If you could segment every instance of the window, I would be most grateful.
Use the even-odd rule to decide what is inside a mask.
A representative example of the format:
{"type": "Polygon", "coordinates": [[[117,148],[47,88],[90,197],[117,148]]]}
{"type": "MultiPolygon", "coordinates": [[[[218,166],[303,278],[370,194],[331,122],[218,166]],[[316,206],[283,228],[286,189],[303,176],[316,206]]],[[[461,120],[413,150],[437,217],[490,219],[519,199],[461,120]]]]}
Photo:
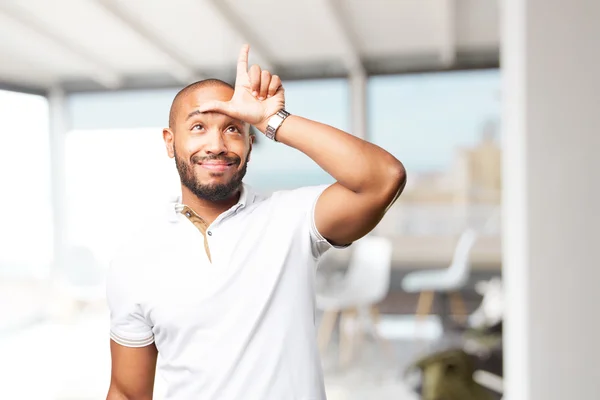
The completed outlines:
{"type": "Polygon", "coordinates": [[[369,140],[389,151],[404,163],[408,173],[407,186],[396,207],[392,208],[378,227],[378,232],[388,235],[415,235],[419,236],[456,235],[468,226],[499,233],[498,225],[491,225],[499,207],[501,192],[501,152],[499,139],[500,101],[500,75],[498,70],[434,73],[378,77],[371,78],[368,85],[369,140]]]}
{"type": "Polygon", "coordinates": [[[117,247],[122,243],[143,224],[148,215],[160,212],[170,200],[179,194],[179,181],[174,161],[167,156],[162,137],[162,128],[143,128],[124,130],[86,130],[72,131],[67,135],[66,146],[66,160],[68,215],[68,227],[67,231],[69,243],[84,245],[91,249],[101,263],[105,264],[109,261],[117,247]]]}
{"type": "Polygon", "coordinates": [[[376,77],[370,78],[368,87],[369,129],[370,140],[391,152],[405,163],[407,170],[414,172],[423,172],[447,168],[452,163],[455,150],[462,146],[472,146],[478,142],[482,131],[486,123],[499,121],[500,107],[500,75],[498,69],[478,71],[455,72],[376,77]]]}
{"type": "Polygon", "coordinates": [[[50,171],[49,121],[47,100],[41,96],[4,91],[0,91],[0,125],[3,129],[0,150],[0,186],[2,194],[0,212],[0,274],[10,276],[43,277],[49,273],[53,255],[52,205],[51,200],[50,171]]]}

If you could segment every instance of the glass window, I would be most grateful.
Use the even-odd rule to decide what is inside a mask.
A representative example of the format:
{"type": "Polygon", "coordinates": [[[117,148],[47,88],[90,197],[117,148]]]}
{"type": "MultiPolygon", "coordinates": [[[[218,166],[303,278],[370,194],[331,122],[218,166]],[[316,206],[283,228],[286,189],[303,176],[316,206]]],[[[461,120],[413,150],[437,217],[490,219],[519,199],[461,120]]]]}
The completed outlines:
{"type": "Polygon", "coordinates": [[[53,256],[53,240],[51,190],[50,185],[49,120],[47,100],[41,96],[4,91],[0,91],[0,125],[3,129],[0,150],[0,187],[2,192],[0,211],[0,273],[4,275],[17,276],[44,276],[48,274],[53,256]]]}
{"type": "Polygon", "coordinates": [[[371,141],[391,152],[403,162],[409,172],[423,172],[447,168],[452,163],[455,150],[462,146],[474,146],[479,140],[483,129],[486,123],[499,120],[500,108],[500,75],[498,70],[483,70],[481,71],[469,71],[374,77],[369,80],[368,93],[369,133],[371,141]]]}
{"type": "Polygon", "coordinates": [[[162,127],[124,130],[102,130],[94,131],[86,130],[72,131],[67,135],[66,146],[66,162],[68,213],[68,225],[67,234],[69,243],[84,245],[90,248],[102,263],[106,263],[120,244],[141,225],[150,213],[160,212],[168,201],[179,194],[179,180],[173,160],[167,156],[162,137],[162,127]]]}
{"type": "Polygon", "coordinates": [[[410,235],[423,236],[456,235],[468,226],[499,233],[498,223],[493,223],[500,203],[501,189],[501,153],[499,137],[500,107],[500,75],[498,70],[452,72],[373,77],[368,82],[369,140],[389,151],[404,163],[408,173],[407,186],[396,207],[392,208],[378,227],[378,232],[389,235],[410,235]]]}

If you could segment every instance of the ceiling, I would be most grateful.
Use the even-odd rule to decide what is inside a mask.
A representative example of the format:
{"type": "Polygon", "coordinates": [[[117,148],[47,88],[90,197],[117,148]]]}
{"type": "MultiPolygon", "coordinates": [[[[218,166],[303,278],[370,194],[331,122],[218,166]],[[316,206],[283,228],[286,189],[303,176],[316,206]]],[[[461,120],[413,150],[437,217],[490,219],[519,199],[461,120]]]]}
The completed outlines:
{"type": "Polygon", "coordinates": [[[43,92],[53,87],[61,87],[68,92],[180,86],[205,77],[232,80],[239,46],[246,42],[251,44],[250,63],[258,63],[287,79],[321,78],[346,76],[350,71],[362,71],[371,74],[494,67],[498,65],[499,29],[497,0],[141,0],[0,0],[0,87],[32,92],[43,92]]]}

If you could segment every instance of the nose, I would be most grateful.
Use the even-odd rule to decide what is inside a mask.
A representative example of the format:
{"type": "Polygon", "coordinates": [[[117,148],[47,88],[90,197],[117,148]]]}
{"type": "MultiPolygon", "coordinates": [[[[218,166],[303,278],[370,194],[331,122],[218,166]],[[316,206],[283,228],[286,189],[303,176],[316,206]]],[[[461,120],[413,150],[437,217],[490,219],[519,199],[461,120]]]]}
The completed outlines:
{"type": "Polygon", "coordinates": [[[224,138],[222,133],[217,130],[213,130],[206,134],[205,152],[208,154],[212,154],[217,155],[222,154],[226,154],[228,151],[224,138]]]}

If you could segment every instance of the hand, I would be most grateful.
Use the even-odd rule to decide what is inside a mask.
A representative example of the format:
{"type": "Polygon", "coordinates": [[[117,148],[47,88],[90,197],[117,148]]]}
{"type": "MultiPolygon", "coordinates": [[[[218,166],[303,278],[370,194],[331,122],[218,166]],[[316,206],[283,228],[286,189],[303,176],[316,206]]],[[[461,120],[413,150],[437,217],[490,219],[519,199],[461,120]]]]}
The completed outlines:
{"type": "Polygon", "coordinates": [[[264,132],[269,118],[275,114],[285,106],[284,90],[279,77],[266,70],[262,70],[258,65],[253,65],[248,72],[248,61],[249,45],[244,45],[241,49],[237,64],[237,70],[234,93],[231,100],[226,102],[218,101],[207,102],[198,108],[202,112],[215,112],[225,114],[253,125],[264,132]]]}

